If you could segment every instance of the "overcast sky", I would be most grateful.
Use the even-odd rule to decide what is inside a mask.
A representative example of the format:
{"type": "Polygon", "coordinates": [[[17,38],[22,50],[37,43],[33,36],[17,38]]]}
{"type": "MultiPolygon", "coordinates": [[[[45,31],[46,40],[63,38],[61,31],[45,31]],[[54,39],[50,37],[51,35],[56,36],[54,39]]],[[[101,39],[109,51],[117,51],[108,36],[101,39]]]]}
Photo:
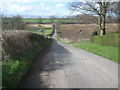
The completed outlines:
{"type": "Polygon", "coordinates": [[[67,5],[69,0],[64,0],[66,1],[62,0],[11,0],[7,1],[9,0],[6,0],[2,1],[2,14],[4,15],[11,16],[16,15],[20,15],[26,17],[37,17],[39,16],[44,17],[48,17],[53,15],[58,16],[67,16],[76,15],[80,13],[81,12],[73,12],[69,10],[67,5]]]}

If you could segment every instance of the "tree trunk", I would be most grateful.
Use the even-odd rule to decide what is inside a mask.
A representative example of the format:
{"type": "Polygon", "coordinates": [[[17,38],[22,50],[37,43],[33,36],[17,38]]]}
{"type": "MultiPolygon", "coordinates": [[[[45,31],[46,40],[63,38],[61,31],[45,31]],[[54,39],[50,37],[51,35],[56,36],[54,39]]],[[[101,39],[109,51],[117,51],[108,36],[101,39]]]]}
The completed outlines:
{"type": "Polygon", "coordinates": [[[102,17],[100,15],[100,21],[99,25],[100,29],[99,35],[102,36],[103,34],[102,23],[102,17]]]}
{"type": "Polygon", "coordinates": [[[100,32],[100,36],[104,35],[103,34],[103,30],[101,28],[100,32]]]}
{"type": "Polygon", "coordinates": [[[106,27],[105,29],[106,23],[106,10],[104,10],[103,17],[103,35],[107,34],[106,33],[106,27]]]}
{"type": "Polygon", "coordinates": [[[106,29],[104,27],[103,31],[103,35],[107,34],[106,33],[106,29]]]}
{"type": "Polygon", "coordinates": [[[103,35],[107,34],[106,33],[105,24],[105,14],[103,17],[103,35]]]}
{"type": "Polygon", "coordinates": [[[102,6],[100,6],[100,12],[99,16],[100,20],[99,24],[100,28],[100,32],[99,33],[101,37],[103,34],[102,21],[102,6]]]}

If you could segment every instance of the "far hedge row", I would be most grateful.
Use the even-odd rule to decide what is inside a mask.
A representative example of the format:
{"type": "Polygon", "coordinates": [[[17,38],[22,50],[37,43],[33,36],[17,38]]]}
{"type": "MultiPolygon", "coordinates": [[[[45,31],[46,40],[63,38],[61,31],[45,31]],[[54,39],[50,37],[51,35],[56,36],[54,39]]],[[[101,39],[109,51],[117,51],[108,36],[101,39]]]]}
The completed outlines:
{"type": "Polygon", "coordinates": [[[92,36],[90,37],[90,41],[97,44],[105,46],[116,46],[120,45],[120,37],[118,33],[111,33],[113,34],[109,34],[101,36],[92,36]]]}

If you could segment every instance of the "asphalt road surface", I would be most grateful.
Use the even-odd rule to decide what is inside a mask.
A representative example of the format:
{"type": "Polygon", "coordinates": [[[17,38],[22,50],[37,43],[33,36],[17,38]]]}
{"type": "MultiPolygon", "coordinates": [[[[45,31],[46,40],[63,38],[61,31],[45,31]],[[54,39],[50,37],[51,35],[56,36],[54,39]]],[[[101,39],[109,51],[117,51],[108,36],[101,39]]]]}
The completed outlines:
{"type": "Polygon", "coordinates": [[[60,44],[57,40],[53,39],[53,43],[48,47],[43,50],[38,57],[36,61],[34,61],[30,69],[30,70],[24,78],[20,86],[20,88],[118,88],[118,64],[116,63],[99,56],[74,47],[72,45],[68,45],[60,44]]]}

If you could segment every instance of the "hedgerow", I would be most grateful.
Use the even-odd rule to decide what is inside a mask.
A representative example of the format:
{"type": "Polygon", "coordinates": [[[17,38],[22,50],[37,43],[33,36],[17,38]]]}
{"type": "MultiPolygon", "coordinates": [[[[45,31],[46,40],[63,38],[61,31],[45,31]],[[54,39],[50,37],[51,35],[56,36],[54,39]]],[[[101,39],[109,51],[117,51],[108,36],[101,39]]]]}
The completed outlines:
{"type": "Polygon", "coordinates": [[[51,40],[51,39],[46,38],[42,36],[39,34],[28,31],[4,31],[3,34],[3,47],[2,47],[3,49],[2,54],[3,52],[2,57],[2,84],[3,88],[13,88],[17,87],[20,81],[23,76],[28,70],[32,62],[37,56],[37,55],[40,51],[40,50],[49,44],[50,44],[51,40]]]}
{"type": "Polygon", "coordinates": [[[97,44],[105,46],[116,46],[120,45],[120,38],[118,33],[113,33],[109,34],[101,36],[92,36],[90,37],[90,41],[97,44]]]}

